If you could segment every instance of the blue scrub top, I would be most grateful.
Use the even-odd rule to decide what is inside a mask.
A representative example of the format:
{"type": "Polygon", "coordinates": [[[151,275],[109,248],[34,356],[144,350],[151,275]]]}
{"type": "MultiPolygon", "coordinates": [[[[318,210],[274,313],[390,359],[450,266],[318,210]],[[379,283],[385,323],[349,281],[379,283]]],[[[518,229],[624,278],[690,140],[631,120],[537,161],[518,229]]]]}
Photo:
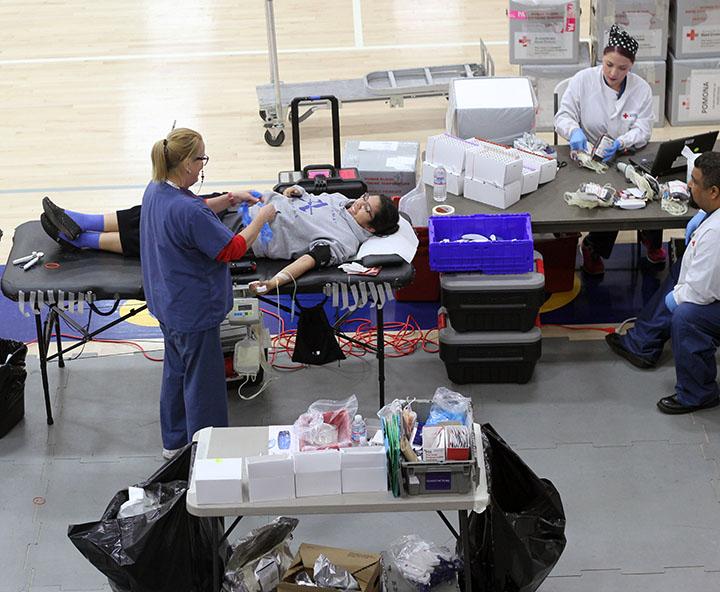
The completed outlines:
{"type": "Polygon", "coordinates": [[[167,183],[150,182],[143,195],[140,226],[141,263],[146,301],[151,312],[164,325],[177,331],[188,332],[204,331],[220,324],[232,307],[232,285],[228,264],[214,260],[234,236],[205,203],[189,191],[176,188],[167,183]]]}

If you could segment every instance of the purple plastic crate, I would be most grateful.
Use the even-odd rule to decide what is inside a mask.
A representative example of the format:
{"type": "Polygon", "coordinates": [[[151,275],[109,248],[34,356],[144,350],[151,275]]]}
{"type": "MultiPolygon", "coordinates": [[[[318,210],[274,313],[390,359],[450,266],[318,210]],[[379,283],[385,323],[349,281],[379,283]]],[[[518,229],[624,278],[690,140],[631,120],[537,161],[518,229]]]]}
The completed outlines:
{"type": "Polygon", "coordinates": [[[431,270],[443,272],[476,271],[488,274],[510,274],[530,272],[534,270],[532,236],[530,214],[521,213],[517,214],[479,214],[467,216],[434,216],[429,219],[429,255],[431,270]],[[456,241],[469,232],[489,237],[493,233],[499,240],[484,242],[440,242],[446,239],[456,241]]]}

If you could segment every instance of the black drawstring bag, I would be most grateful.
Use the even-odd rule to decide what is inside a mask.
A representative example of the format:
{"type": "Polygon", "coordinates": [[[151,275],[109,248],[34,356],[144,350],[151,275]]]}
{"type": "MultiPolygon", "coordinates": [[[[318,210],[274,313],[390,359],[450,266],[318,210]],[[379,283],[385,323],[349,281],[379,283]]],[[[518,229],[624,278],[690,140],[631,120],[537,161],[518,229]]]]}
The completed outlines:
{"type": "MultiPolygon", "coordinates": [[[[121,505],[129,499],[127,489],[118,492],[112,499],[100,520],[83,524],[71,525],[68,529],[68,536],[77,549],[99,570],[107,576],[112,590],[116,592],[215,592],[212,577],[212,521],[220,531],[224,530],[222,518],[201,518],[189,514],[186,508],[186,493],[194,444],[189,444],[174,458],[139,485],[157,495],[160,501],[159,507],[143,514],[125,518],[116,517],[121,505]]],[[[227,543],[220,548],[220,566],[224,565],[229,550],[227,543]]]]}
{"type": "Polygon", "coordinates": [[[482,424],[482,431],[486,444],[485,452],[487,460],[490,503],[482,514],[471,513],[469,524],[473,591],[496,592],[534,592],[546,578],[559,559],[566,545],[565,530],[565,515],[559,493],[549,480],[539,478],[507,444],[489,424],[482,424]]]}
{"type": "Polygon", "coordinates": [[[323,301],[311,308],[303,308],[296,300],[296,305],[300,311],[294,348],[292,356],[292,360],[299,363],[315,365],[321,365],[335,361],[346,359],[337,342],[334,331],[328,320],[323,307],[327,300],[326,296],[323,301]]]}

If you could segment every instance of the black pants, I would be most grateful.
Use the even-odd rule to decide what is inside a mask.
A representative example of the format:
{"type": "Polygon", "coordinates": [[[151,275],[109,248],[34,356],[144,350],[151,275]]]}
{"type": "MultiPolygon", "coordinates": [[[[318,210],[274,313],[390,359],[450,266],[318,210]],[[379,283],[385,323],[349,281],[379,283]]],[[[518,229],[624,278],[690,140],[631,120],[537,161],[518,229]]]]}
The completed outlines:
{"type": "MultiPolygon", "coordinates": [[[[608,231],[604,232],[590,232],[583,242],[592,249],[591,250],[599,256],[605,259],[609,258],[611,254],[618,235],[618,231],[608,231]]],[[[641,236],[643,241],[649,249],[659,249],[662,245],[662,228],[655,230],[645,230],[641,231],[641,236]]]]}

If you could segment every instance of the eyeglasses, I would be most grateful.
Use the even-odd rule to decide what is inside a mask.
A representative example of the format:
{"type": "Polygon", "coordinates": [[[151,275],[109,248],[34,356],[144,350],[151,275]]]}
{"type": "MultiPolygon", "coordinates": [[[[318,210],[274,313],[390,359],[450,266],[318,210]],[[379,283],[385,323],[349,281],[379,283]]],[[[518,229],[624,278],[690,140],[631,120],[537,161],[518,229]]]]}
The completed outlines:
{"type": "Polygon", "coordinates": [[[362,205],[362,209],[371,217],[375,216],[374,215],[373,210],[370,204],[369,203],[370,194],[368,193],[364,193],[359,199],[363,201],[362,205]]]}
{"type": "Polygon", "coordinates": [[[209,161],[209,156],[205,155],[197,157],[193,160],[198,161],[198,160],[203,161],[203,166],[207,165],[209,161]]]}

